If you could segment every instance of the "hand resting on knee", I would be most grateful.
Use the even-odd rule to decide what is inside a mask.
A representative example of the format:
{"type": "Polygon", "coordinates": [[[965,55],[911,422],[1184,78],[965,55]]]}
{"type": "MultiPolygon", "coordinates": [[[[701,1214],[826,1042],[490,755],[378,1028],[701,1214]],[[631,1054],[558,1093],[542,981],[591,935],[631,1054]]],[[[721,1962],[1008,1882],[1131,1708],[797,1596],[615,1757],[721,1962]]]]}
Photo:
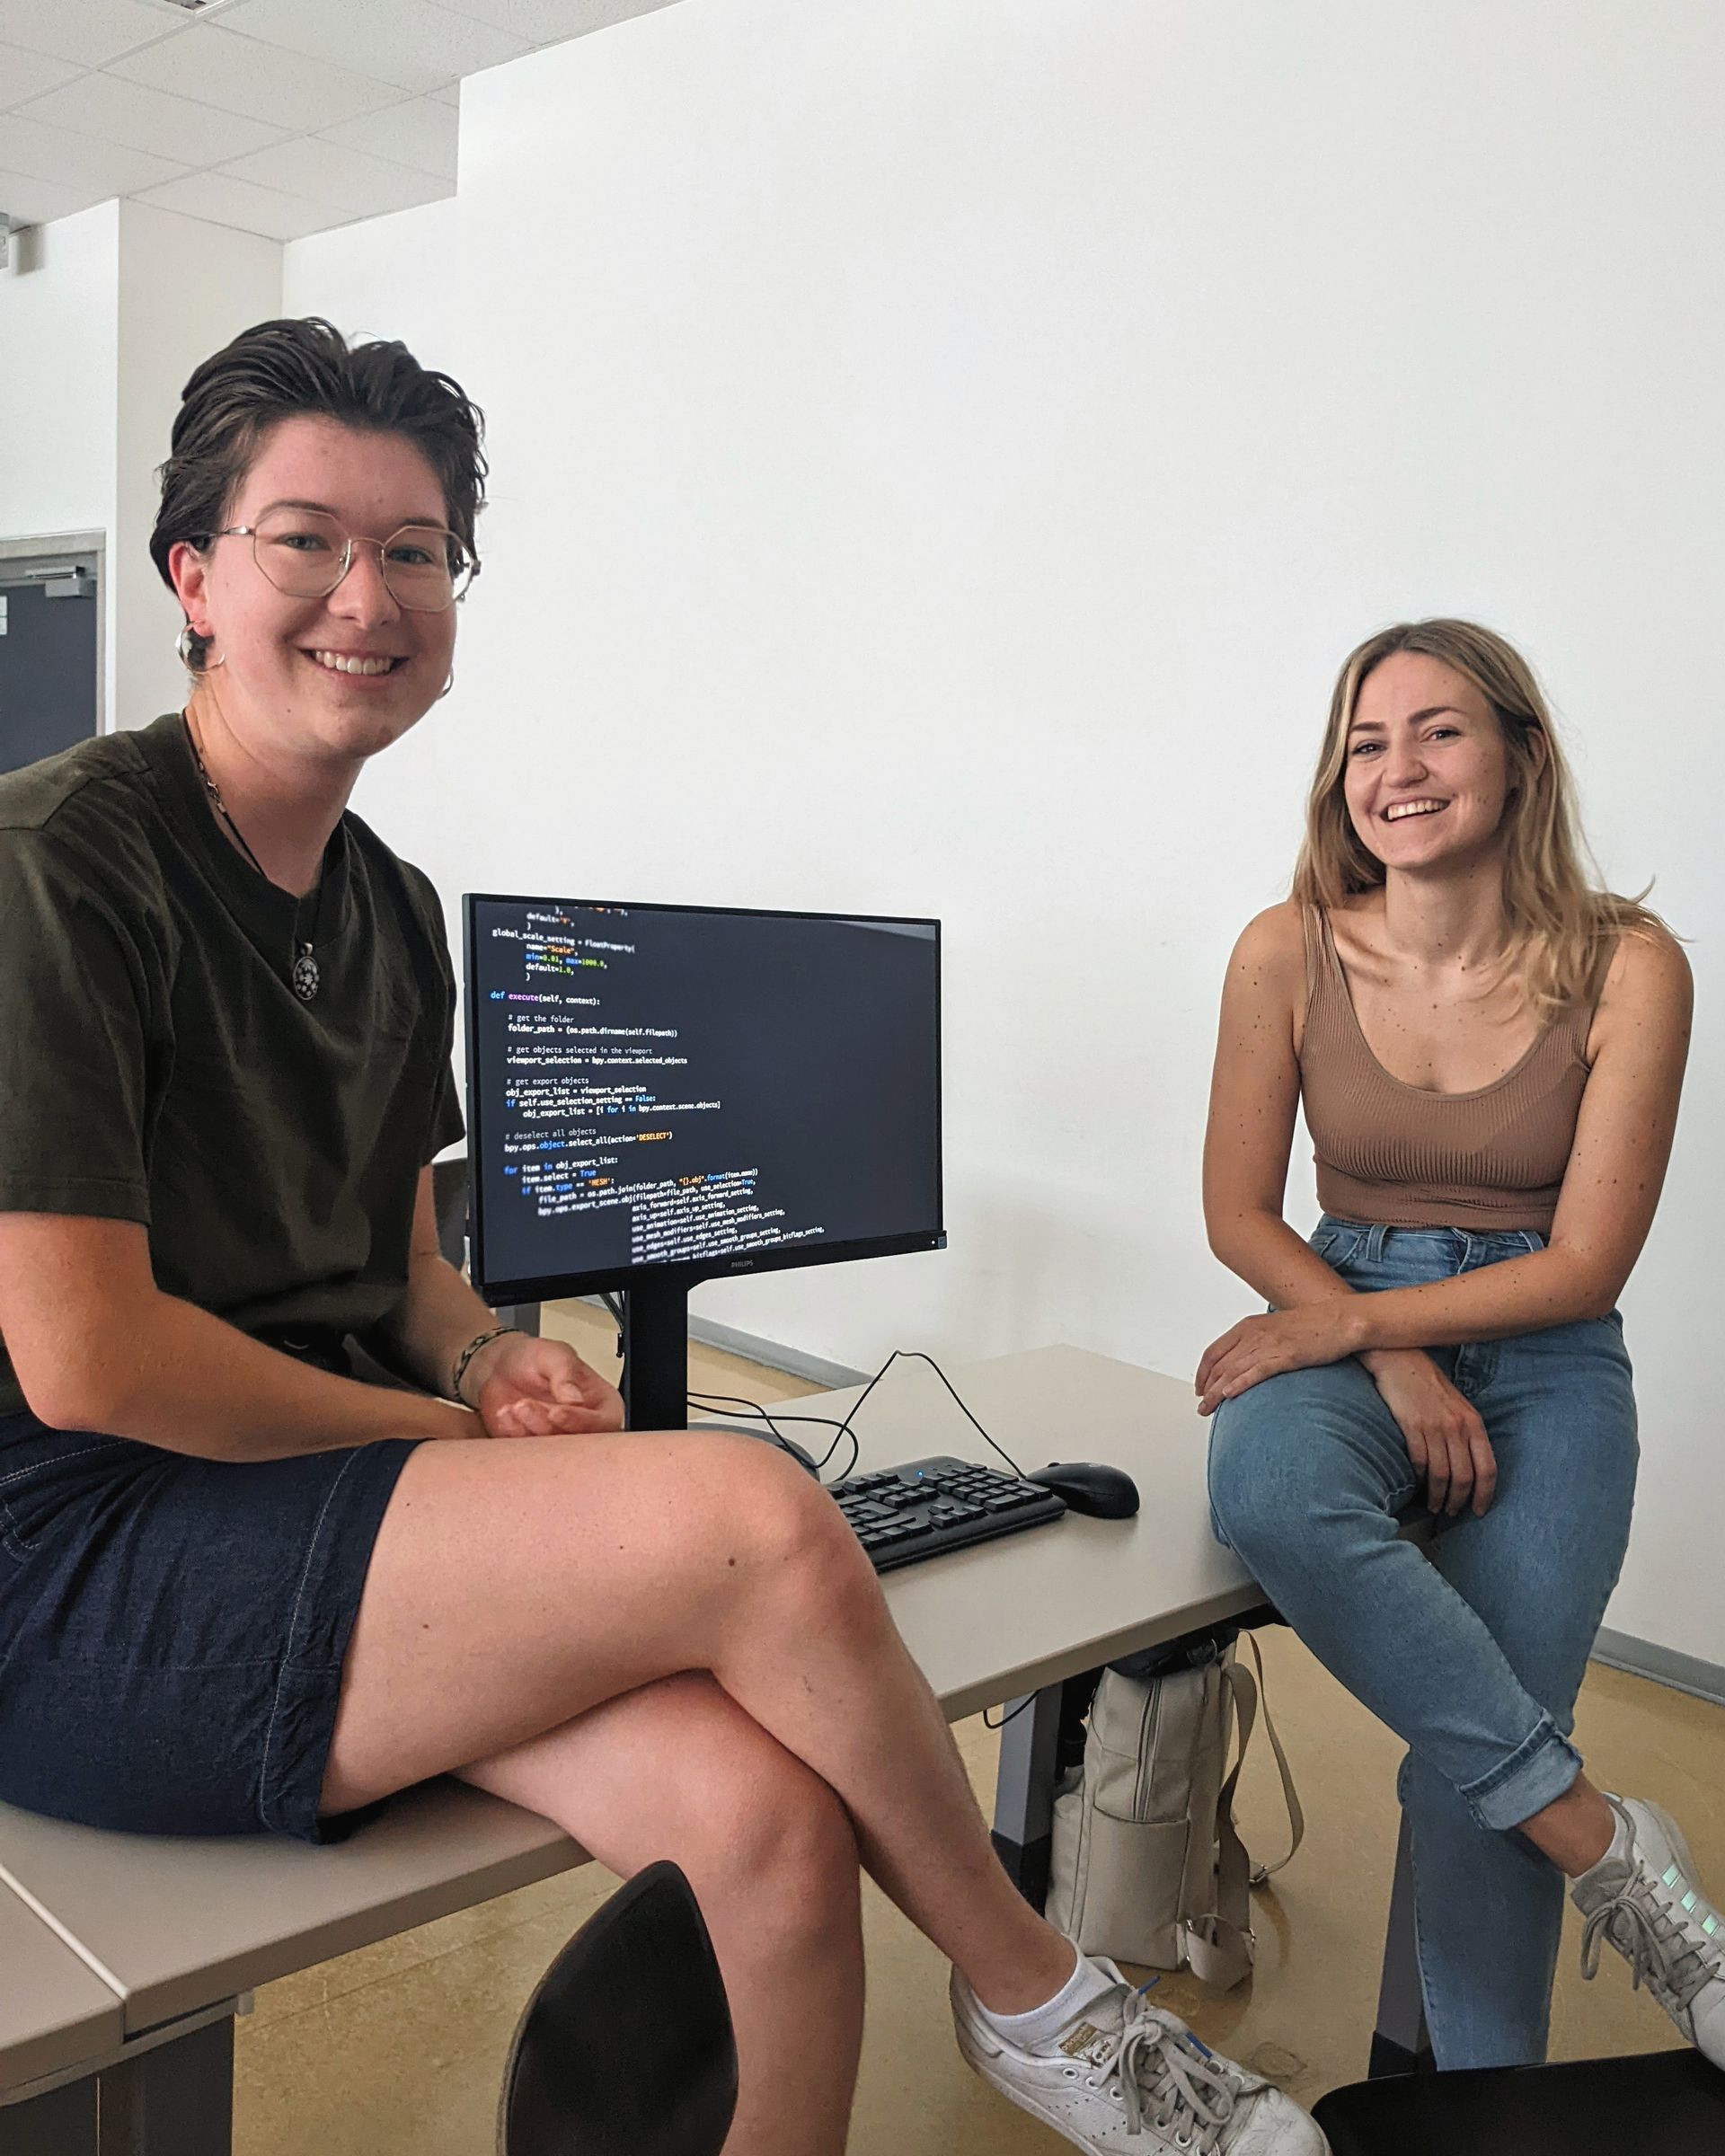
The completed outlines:
{"type": "Polygon", "coordinates": [[[1428,1509],[1455,1516],[1469,1507],[1477,1517],[1488,1511],[1495,1494],[1498,1472],[1495,1456],[1480,1414],[1423,1349],[1378,1350],[1362,1358],[1402,1435],[1412,1465],[1426,1485],[1428,1509]]]}

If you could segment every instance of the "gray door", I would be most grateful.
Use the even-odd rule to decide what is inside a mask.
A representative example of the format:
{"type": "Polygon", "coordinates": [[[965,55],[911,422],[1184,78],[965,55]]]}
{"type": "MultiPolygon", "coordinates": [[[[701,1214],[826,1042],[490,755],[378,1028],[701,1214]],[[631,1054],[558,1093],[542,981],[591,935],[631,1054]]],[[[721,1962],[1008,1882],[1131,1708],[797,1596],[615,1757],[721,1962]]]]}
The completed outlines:
{"type": "Polygon", "coordinates": [[[98,730],[99,687],[97,674],[97,582],[91,559],[61,556],[42,563],[0,560],[0,772],[14,770],[93,736],[98,730]]]}

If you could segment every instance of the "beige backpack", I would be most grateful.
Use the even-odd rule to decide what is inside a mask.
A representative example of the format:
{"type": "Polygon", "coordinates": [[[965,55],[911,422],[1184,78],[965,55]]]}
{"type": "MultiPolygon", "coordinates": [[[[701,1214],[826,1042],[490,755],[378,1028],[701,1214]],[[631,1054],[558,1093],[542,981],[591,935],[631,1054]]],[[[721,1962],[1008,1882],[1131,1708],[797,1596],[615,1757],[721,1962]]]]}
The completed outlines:
{"type": "Polygon", "coordinates": [[[1291,1826],[1291,1847],[1276,1864],[1253,1868],[1234,1823],[1234,1799],[1260,1705],[1263,1671],[1256,1640],[1251,1641],[1259,1680],[1236,1661],[1233,1628],[1225,1628],[1170,1659],[1166,1650],[1154,1650],[1104,1669],[1090,1711],[1083,1763],[1064,1776],[1055,1800],[1048,1918],[1084,1950],[1164,1970],[1188,1966],[1203,1981],[1225,1989],[1250,1974],[1255,1950],[1248,1891],[1287,1863],[1301,1843],[1305,1821],[1285,1754],[1265,1705],[1265,1726],[1279,1770],[1291,1826]],[[1236,1725],[1239,1746],[1231,1772],[1226,1766],[1236,1725]]]}

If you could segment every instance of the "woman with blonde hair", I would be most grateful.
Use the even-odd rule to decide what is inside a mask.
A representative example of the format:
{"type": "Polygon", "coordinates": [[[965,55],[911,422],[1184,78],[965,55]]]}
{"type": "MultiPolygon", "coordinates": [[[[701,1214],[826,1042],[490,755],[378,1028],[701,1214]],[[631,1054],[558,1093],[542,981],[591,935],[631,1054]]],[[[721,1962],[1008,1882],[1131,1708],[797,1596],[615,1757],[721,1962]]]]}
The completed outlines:
{"type": "Polygon", "coordinates": [[[1597,1789],[1570,1739],[1576,1693],[1627,1543],[1638,1447],[1631,1371],[1615,1302],[1650,1230],[1672,1144],[1689,1031],[1691,978],[1676,939],[1650,910],[1588,881],[1562,754],[1530,667],[1503,639],[1470,623],[1440,619],[1385,629],[1350,655],[1337,683],[1291,897],[1252,920],[1234,952],[1225,989],[1204,1165],[1210,1247],[1271,1306],[1213,1343],[1197,1373],[1200,1410],[1214,1414],[1209,1480],[1216,1527],[1326,1667],[1410,1745],[1398,1789],[1411,1828],[1422,1993],[1438,2064],[1461,2069],[1543,2059],[1566,1875],[1586,1918],[1583,1967],[1591,1975],[1602,1937],[1625,1954],[1687,2037],[1725,2065],[1725,1925],[1702,1896],[1683,1837],[1658,1807],[1597,1789]],[[1281,1217],[1294,1118],[1303,1102],[1324,1213],[1308,1242],[1281,1217]],[[1421,1497],[1438,1524],[1429,1555],[1399,1536],[1397,1515],[1421,1497]]]}

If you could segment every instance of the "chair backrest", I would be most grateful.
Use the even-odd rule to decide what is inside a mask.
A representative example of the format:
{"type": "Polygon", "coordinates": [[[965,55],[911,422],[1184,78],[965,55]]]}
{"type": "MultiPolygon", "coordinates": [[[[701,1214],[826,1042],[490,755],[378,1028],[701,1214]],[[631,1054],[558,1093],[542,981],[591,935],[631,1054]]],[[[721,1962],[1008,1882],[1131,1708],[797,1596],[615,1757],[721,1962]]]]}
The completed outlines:
{"type": "Polygon", "coordinates": [[[436,1214],[441,1255],[458,1269],[465,1263],[468,1221],[468,1159],[464,1153],[450,1161],[435,1162],[432,1168],[434,1208],[436,1214]]]}
{"type": "Polygon", "coordinates": [[[698,1904],[686,1879],[676,1865],[662,1861],[638,1874],[605,1904],[556,1957],[526,2008],[506,2068],[499,2120],[499,2156],[719,2156],[731,2125],[737,2097],[737,2054],[723,1982],[698,1904]]]}
{"type": "Polygon", "coordinates": [[[1725,2075],[1687,2047],[1636,2056],[1548,2065],[1385,2077],[1332,2091],[1314,2106],[1314,2117],[1327,2135],[1332,2156],[1667,2156],[1675,2150],[1725,2150],[1725,2075]]]}

